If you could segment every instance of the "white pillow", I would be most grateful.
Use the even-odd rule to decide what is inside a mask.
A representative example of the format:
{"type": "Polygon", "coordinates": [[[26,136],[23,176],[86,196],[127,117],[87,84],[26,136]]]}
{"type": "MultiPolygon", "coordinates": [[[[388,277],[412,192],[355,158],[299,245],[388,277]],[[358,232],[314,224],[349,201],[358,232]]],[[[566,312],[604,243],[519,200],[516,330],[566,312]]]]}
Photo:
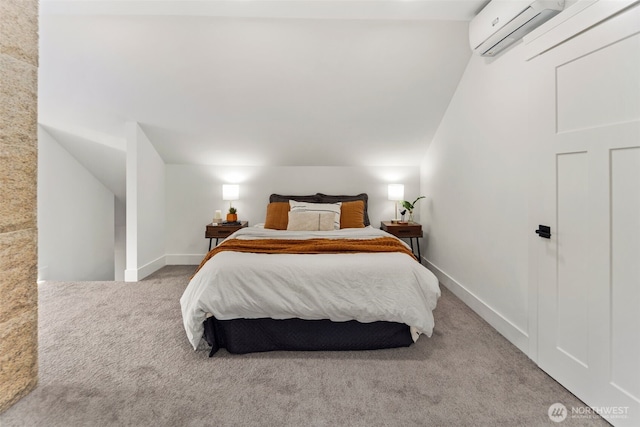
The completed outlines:
{"type": "Polygon", "coordinates": [[[320,212],[316,211],[302,212],[290,212],[288,214],[288,221],[287,230],[294,231],[330,231],[334,230],[334,214],[331,212],[320,212]]]}
{"type": "Polygon", "coordinates": [[[339,230],[340,228],[340,222],[341,202],[335,203],[318,203],[300,202],[293,200],[289,200],[290,208],[290,212],[332,212],[334,215],[334,229],[339,230]]]}

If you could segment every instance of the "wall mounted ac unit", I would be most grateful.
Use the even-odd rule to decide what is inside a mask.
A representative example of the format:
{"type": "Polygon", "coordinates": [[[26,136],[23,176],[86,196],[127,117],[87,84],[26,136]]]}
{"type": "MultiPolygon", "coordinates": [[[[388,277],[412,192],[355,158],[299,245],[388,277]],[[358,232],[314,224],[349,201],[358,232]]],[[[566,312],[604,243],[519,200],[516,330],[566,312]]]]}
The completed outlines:
{"type": "Polygon", "coordinates": [[[528,33],[560,12],[564,7],[565,0],[491,0],[469,23],[469,38],[471,47],[474,52],[482,56],[493,56],[521,38],[528,33]]]}

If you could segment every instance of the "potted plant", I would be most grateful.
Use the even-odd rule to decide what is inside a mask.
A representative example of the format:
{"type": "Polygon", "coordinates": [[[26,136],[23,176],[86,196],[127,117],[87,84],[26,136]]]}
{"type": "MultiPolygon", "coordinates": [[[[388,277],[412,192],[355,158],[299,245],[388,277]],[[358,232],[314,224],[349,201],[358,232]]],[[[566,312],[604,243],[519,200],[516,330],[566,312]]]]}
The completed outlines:
{"type": "Polygon", "coordinates": [[[407,201],[402,201],[402,205],[409,213],[409,217],[408,221],[409,223],[413,222],[413,211],[415,208],[416,203],[421,199],[425,198],[425,196],[420,196],[411,203],[407,201]]]}
{"type": "Polygon", "coordinates": [[[237,220],[237,212],[236,208],[232,207],[230,207],[227,216],[226,214],[226,218],[227,222],[236,222],[237,220]]]}

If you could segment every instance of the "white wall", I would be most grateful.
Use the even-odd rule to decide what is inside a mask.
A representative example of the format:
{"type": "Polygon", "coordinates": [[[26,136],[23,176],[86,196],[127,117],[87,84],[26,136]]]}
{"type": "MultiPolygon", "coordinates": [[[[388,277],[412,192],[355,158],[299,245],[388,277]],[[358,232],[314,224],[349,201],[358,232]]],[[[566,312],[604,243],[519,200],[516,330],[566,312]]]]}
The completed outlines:
{"type": "Polygon", "coordinates": [[[126,127],[127,149],[127,162],[126,169],[127,173],[126,230],[126,260],[125,281],[138,281],[165,265],[165,165],[162,159],[140,127],[136,122],[128,122],[126,127]]]}
{"type": "Polygon", "coordinates": [[[372,227],[380,227],[380,221],[392,218],[394,214],[394,203],[387,200],[387,183],[403,183],[405,187],[405,197],[414,200],[419,194],[419,167],[234,167],[179,165],[166,165],[166,186],[167,238],[166,251],[168,264],[198,264],[208,249],[208,240],[204,238],[206,224],[211,223],[215,210],[222,210],[224,216],[229,204],[222,200],[222,183],[240,183],[240,199],[232,204],[237,207],[240,220],[248,220],[250,225],[264,222],[269,195],[273,193],[288,194],[312,194],[319,192],[330,194],[356,194],[364,192],[369,195],[369,214],[372,227]]]}
{"type": "Polygon", "coordinates": [[[523,58],[522,45],[518,44],[492,61],[473,55],[442,122],[428,150],[421,168],[421,191],[429,196],[426,205],[428,212],[422,221],[429,235],[423,253],[440,280],[522,350],[527,352],[528,308],[528,239],[533,230],[528,227],[528,194],[530,161],[529,153],[534,147],[528,137],[528,117],[537,114],[529,109],[527,98],[527,66],[523,58]]]}
{"type": "MultiPolygon", "coordinates": [[[[536,345],[537,275],[536,238],[534,232],[539,220],[536,213],[538,174],[535,160],[540,158],[541,145],[535,137],[536,121],[544,115],[535,91],[533,69],[525,59],[561,43],[583,29],[595,24],[621,6],[602,2],[600,12],[565,21],[552,31],[526,45],[519,43],[492,59],[472,56],[437,132],[428,149],[420,170],[420,188],[428,197],[422,223],[428,234],[423,252],[428,265],[445,285],[520,349],[535,359],[536,345]]],[[[595,71],[607,75],[606,67],[595,71]]]]}
{"type": "Polygon", "coordinates": [[[38,127],[38,258],[39,280],[71,281],[114,280],[114,195],[61,146],[47,131],[38,127]]]}
{"type": "Polygon", "coordinates": [[[124,281],[124,276],[126,268],[126,200],[122,200],[117,197],[116,196],[115,201],[114,223],[115,221],[114,240],[114,257],[115,281],[124,281]]]}

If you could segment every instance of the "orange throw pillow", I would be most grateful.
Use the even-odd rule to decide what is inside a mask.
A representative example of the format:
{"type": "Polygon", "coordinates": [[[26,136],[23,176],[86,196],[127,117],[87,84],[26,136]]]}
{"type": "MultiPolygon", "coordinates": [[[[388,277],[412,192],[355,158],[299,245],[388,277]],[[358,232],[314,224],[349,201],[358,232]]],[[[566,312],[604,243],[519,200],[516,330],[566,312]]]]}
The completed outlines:
{"type": "Polygon", "coordinates": [[[283,230],[287,230],[288,222],[288,214],[290,207],[289,202],[273,202],[268,204],[264,228],[270,229],[283,230]]]}
{"type": "Polygon", "coordinates": [[[364,200],[358,200],[356,201],[350,201],[342,202],[341,208],[340,223],[340,228],[364,228],[364,200]]]}

